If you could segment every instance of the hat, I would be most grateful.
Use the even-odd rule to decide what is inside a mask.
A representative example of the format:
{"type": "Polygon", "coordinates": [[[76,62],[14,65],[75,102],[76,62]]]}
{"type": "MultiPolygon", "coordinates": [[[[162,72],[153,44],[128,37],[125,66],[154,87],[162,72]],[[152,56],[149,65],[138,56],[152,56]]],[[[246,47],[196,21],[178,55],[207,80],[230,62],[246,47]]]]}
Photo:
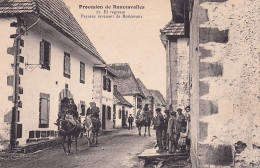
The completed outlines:
{"type": "Polygon", "coordinates": [[[156,108],[156,112],[161,112],[161,108],[156,108]]]}
{"type": "Polygon", "coordinates": [[[163,112],[168,113],[169,113],[169,110],[166,110],[163,112]]]}
{"type": "Polygon", "coordinates": [[[145,104],[145,107],[142,109],[145,111],[149,111],[148,104],[145,104]]]}
{"type": "Polygon", "coordinates": [[[190,110],[190,106],[186,106],[185,109],[185,111],[188,107],[190,110]]]}
{"type": "Polygon", "coordinates": [[[176,112],[175,111],[171,111],[170,114],[170,115],[175,116],[176,116],[176,112]]]}
{"type": "Polygon", "coordinates": [[[182,110],[183,109],[179,108],[177,110],[178,113],[179,111],[182,112],[182,110]]]}

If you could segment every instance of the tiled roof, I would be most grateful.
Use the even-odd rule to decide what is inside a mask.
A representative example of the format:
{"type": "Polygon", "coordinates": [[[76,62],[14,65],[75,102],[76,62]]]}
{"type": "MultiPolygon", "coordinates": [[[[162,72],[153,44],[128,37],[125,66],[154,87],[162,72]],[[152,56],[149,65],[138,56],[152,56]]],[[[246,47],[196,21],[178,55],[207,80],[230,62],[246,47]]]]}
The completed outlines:
{"type": "Polygon", "coordinates": [[[138,84],[136,79],[129,65],[130,64],[124,63],[120,64],[109,64],[109,65],[115,72],[117,76],[118,77],[114,79],[115,85],[117,85],[117,88],[120,93],[124,96],[129,95],[133,95],[137,94],[143,96],[144,98],[144,95],[141,89],[138,84]]]}
{"type": "Polygon", "coordinates": [[[160,105],[165,106],[166,106],[166,102],[161,93],[159,92],[161,91],[155,90],[149,90],[149,91],[154,98],[155,102],[160,105]]]}
{"type": "Polygon", "coordinates": [[[142,82],[139,78],[137,78],[137,82],[139,86],[144,94],[144,95],[146,98],[151,97],[153,96],[151,94],[142,82]]]}
{"type": "Polygon", "coordinates": [[[36,15],[56,29],[78,45],[104,63],[106,63],[99,54],[81,27],[73,16],[68,9],[65,4],[62,0],[5,0],[0,3],[0,16],[10,16],[18,14],[32,14],[36,15]]]}
{"type": "Polygon", "coordinates": [[[114,97],[115,103],[116,103],[124,105],[131,107],[132,107],[132,104],[127,101],[120,93],[115,86],[114,91],[114,97]]]}
{"type": "Polygon", "coordinates": [[[185,35],[185,32],[184,23],[175,23],[173,20],[171,21],[161,30],[160,29],[161,33],[162,33],[166,35],[176,35],[180,36],[185,35]]]}

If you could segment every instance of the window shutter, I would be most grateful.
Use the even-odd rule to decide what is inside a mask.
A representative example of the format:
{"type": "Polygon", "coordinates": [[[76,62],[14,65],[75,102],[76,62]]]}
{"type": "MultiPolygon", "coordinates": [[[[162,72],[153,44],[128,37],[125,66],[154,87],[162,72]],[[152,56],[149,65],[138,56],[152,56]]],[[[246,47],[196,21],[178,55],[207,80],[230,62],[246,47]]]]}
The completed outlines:
{"type": "Polygon", "coordinates": [[[40,65],[42,65],[43,67],[44,63],[44,41],[41,41],[40,44],[40,65]]]}
{"type": "Polygon", "coordinates": [[[106,76],[103,76],[103,90],[106,90],[107,89],[106,82],[106,76]]]}
{"type": "Polygon", "coordinates": [[[108,92],[111,92],[111,81],[108,77],[107,81],[108,85],[107,83],[107,88],[108,92]]]}
{"type": "Polygon", "coordinates": [[[50,105],[50,101],[49,97],[50,98],[49,94],[40,93],[42,94],[40,94],[39,111],[39,127],[42,128],[47,128],[49,125],[49,117],[50,105]]]}

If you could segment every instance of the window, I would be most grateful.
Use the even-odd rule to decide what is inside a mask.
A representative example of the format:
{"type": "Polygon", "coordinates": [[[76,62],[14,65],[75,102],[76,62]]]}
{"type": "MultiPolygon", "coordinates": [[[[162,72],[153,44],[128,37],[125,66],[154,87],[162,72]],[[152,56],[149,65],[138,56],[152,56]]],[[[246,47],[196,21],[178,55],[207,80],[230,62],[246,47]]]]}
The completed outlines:
{"type": "Polygon", "coordinates": [[[121,115],[122,115],[121,109],[119,109],[118,118],[121,119],[121,115]]]}
{"type": "Polygon", "coordinates": [[[106,76],[103,76],[103,90],[106,90],[107,88],[106,80],[106,76]]]}
{"type": "Polygon", "coordinates": [[[107,78],[107,91],[110,92],[111,92],[111,79],[107,78]]]}
{"type": "Polygon", "coordinates": [[[50,43],[44,40],[43,39],[40,43],[40,64],[42,69],[45,69],[50,70],[50,61],[51,51],[51,47],[50,43]]]}
{"type": "Polygon", "coordinates": [[[82,62],[80,62],[80,83],[83,83],[84,85],[85,81],[85,64],[82,62]]]}
{"type": "Polygon", "coordinates": [[[64,53],[64,77],[70,78],[70,54],[65,52],[64,53]]]}
{"type": "Polygon", "coordinates": [[[111,107],[109,106],[107,106],[107,115],[108,113],[107,118],[109,120],[111,120],[111,107]]]}
{"type": "Polygon", "coordinates": [[[50,96],[49,94],[41,93],[40,93],[39,110],[39,128],[48,128],[49,126],[49,118],[50,102],[50,96]]]}

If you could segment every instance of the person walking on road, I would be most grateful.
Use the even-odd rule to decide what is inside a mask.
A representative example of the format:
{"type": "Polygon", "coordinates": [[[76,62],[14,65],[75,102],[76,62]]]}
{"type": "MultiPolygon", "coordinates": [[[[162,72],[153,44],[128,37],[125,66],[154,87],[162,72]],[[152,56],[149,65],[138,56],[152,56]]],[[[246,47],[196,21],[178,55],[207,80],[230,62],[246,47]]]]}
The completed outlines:
{"type": "Polygon", "coordinates": [[[129,131],[131,129],[132,131],[132,124],[134,119],[131,114],[130,114],[128,118],[129,127],[129,131]]]}

